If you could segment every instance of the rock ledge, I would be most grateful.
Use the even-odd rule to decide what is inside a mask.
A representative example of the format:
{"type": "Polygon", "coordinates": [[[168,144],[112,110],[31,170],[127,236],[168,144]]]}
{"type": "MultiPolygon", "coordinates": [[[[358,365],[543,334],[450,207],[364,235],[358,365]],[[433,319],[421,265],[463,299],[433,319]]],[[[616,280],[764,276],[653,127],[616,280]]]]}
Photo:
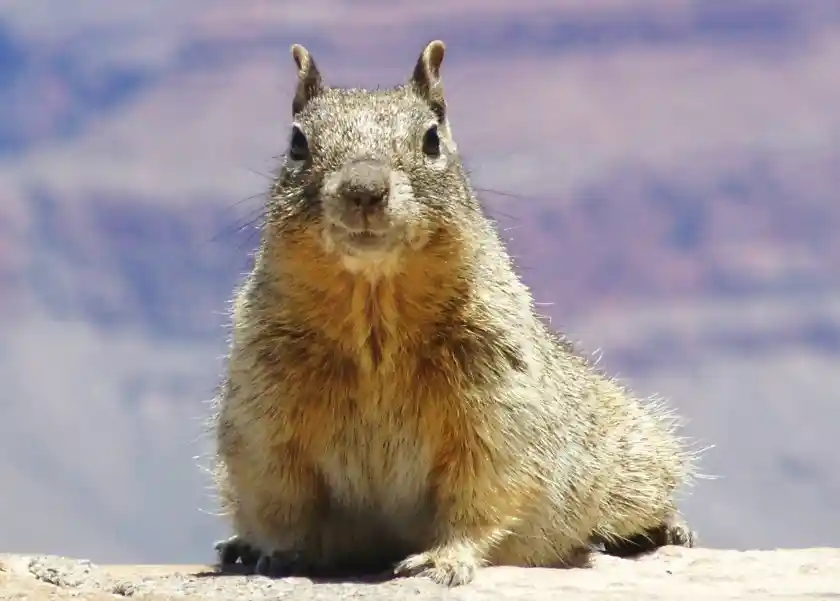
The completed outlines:
{"type": "Polygon", "coordinates": [[[259,601],[265,599],[313,601],[351,599],[358,601],[400,600],[530,601],[674,600],[682,601],[735,599],[750,600],[840,600],[840,549],[823,548],[764,551],[738,551],[666,547],[651,555],[635,560],[596,556],[592,568],[563,570],[494,567],[481,570],[473,584],[449,590],[419,578],[371,582],[321,582],[303,578],[271,579],[258,576],[219,574],[210,566],[164,566],[96,565],[86,561],[52,556],[0,555],[0,598],[36,601],[80,599],[99,601],[130,597],[152,601],[259,601]]]}

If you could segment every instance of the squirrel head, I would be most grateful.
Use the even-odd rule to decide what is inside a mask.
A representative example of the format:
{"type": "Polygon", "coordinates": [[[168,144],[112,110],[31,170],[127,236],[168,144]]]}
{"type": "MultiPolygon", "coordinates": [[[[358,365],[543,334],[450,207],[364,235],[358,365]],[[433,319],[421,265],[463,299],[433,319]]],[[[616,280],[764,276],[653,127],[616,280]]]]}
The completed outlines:
{"type": "Polygon", "coordinates": [[[339,259],[351,259],[355,262],[379,261],[444,242],[453,222],[463,218],[465,209],[474,203],[449,125],[440,72],[445,52],[444,42],[432,41],[423,49],[407,82],[394,88],[379,90],[327,87],[311,54],[302,45],[293,45],[291,51],[298,70],[298,82],[292,105],[292,120],[284,162],[274,186],[269,210],[270,222],[281,232],[317,239],[323,252],[339,259]]]}

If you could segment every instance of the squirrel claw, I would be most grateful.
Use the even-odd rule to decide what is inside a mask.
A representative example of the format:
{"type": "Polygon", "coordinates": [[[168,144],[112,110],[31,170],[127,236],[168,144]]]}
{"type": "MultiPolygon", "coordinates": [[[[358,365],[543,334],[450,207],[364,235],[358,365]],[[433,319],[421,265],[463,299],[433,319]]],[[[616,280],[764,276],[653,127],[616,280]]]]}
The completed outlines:
{"type": "Polygon", "coordinates": [[[222,567],[231,565],[241,561],[242,565],[252,567],[256,565],[260,554],[258,550],[238,536],[234,535],[229,538],[217,542],[214,546],[219,563],[222,567]]]}
{"type": "Polygon", "coordinates": [[[684,522],[675,522],[669,526],[667,533],[667,544],[691,548],[697,546],[697,533],[693,530],[684,522]]]}
{"type": "Polygon", "coordinates": [[[417,576],[426,577],[439,584],[450,587],[459,586],[471,582],[474,578],[478,562],[474,558],[466,556],[462,553],[457,553],[445,550],[440,550],[421,553],[409,556],[395,567],[394,574],[401,577],[417,576]]]}
{"type": "Polygon", "coordinates": [[[300,553],[294,552],[277,551],[270,553],[262,553],[256,563],[255,570],[256,574],[268,577],[279,578],[300,574],[304,572],[304,567],[300,553]]]}

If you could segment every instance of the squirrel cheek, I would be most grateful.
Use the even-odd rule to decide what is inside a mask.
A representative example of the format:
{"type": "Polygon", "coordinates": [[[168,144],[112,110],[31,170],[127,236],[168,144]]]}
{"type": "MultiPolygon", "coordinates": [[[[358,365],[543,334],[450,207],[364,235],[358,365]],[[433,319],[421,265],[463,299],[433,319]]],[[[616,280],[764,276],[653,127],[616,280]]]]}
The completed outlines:
{"type": "Polygon", "coordinates": [[[346,200],[341,193],[341,188],[342,178],[341,173],[335,172],[326,177],[321,188],[321,198],[324,216],[326,220],[330,224],[356,228],[362,226],[361,216],[356,212],[350,209],[346,200]]]}
{"type": "Polygon", "coordinates": [[[387,210],[387,217],[391,224],[398,227],[406,233],[408,238],[414,238],[421,231],[425,229],[425,222],[422,203],[415,196],[413,184],[405,172],[394,170],[391,175],[390,194],[387,210]]]}
{"type": "Polygon", "coordinates": [[[398,215],[411,210],[415,202],[414,191],[409,178],[403,171],[393,170],[390,175],[390,191],[388,205],[390,210],[398,215]]]}

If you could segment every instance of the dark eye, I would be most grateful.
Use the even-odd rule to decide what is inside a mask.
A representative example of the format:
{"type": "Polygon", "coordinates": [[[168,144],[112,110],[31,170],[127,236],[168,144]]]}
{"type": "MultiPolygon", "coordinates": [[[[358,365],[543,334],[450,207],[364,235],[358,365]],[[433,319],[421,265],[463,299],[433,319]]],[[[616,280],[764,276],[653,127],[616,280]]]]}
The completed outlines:
{"type": "Polygon", "coordinates": [[[289,147],[288,155],[291,160],[296,161],[303,161],[307,159],[309,155],[309,150],[308,141],[302,130],[297,126],[293,126],[289,147]]]}
{"type": "Polygon", "coordinates": [[[423,153],[428,156],[434,158],[439,157],[441,152],[439,135],[437,126],[433,125],[424,134],[422,145],[423,153]]]}

